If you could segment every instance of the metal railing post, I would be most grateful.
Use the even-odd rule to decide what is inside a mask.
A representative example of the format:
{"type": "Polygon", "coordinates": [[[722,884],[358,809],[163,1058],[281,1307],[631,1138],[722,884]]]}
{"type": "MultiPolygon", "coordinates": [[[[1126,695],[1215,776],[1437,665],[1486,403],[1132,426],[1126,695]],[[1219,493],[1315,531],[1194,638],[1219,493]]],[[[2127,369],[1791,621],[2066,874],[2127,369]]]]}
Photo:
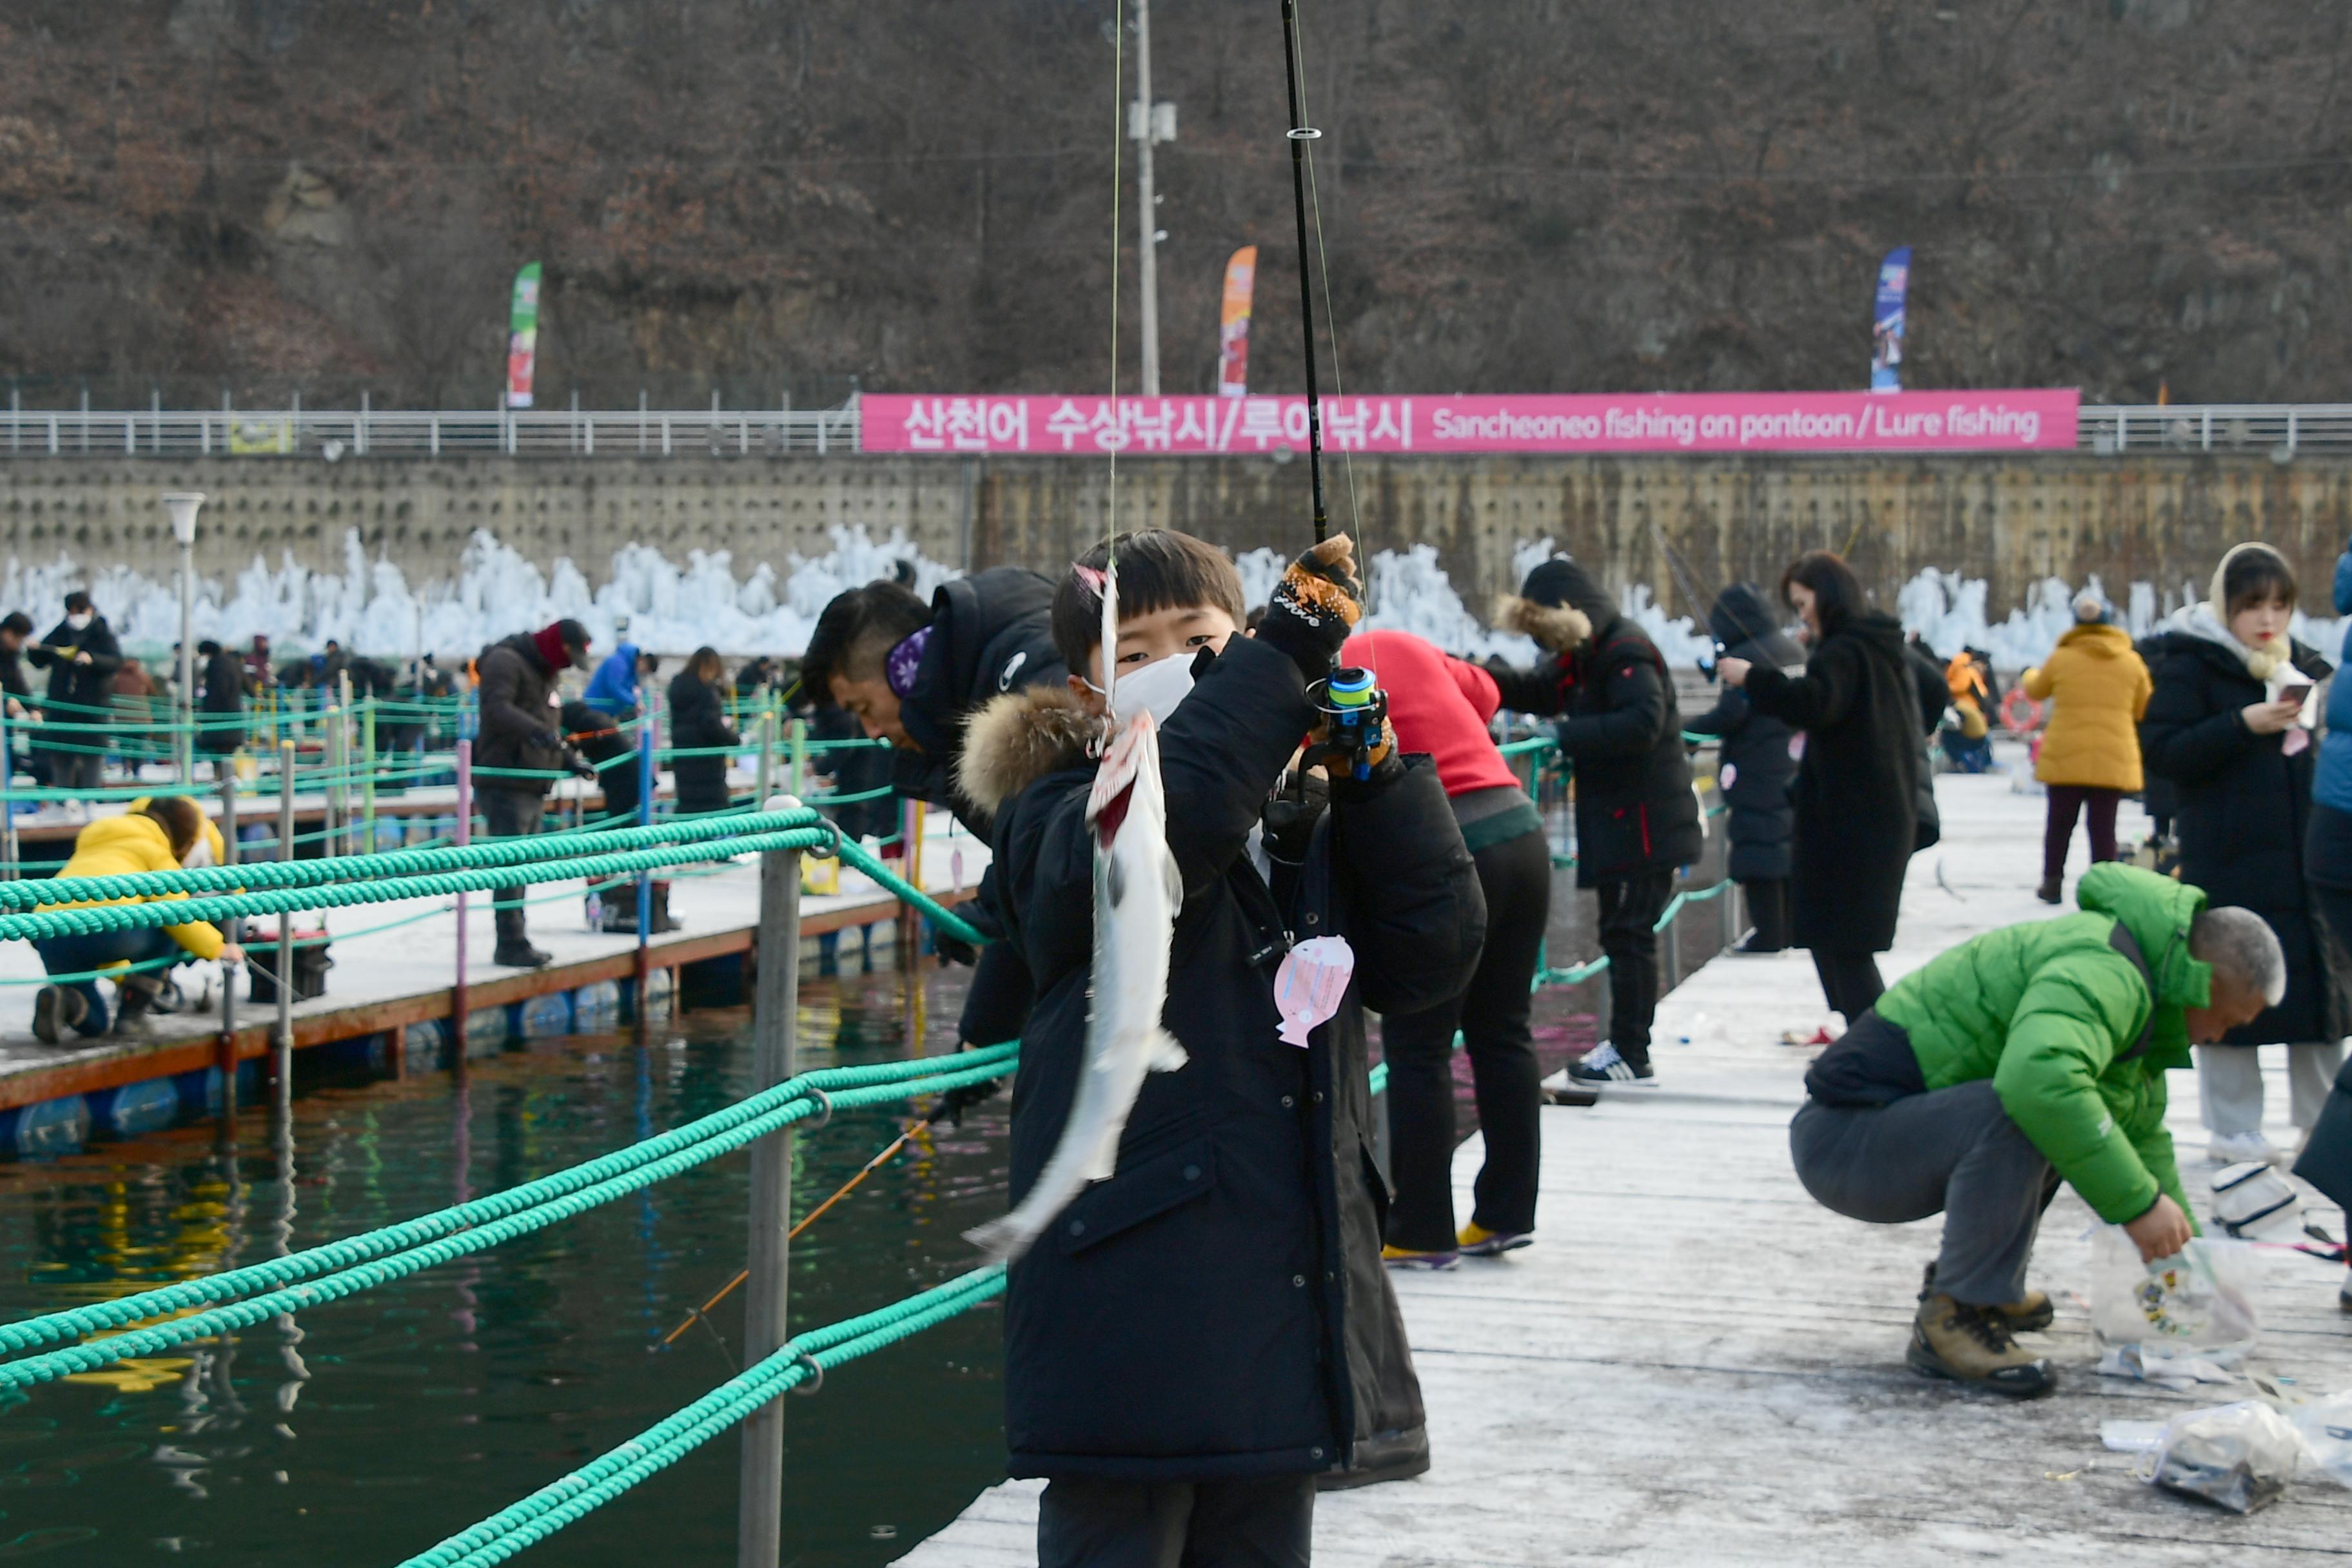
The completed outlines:
{"type": "Polygon", "coordinates": [[[376,810],[375,789],[377,697],[372,696],[367,699],[362,720],[362,853],[373,853],[376,846],[376,810]]]}
{"type": "Polygon", "coordinates": [[[759,749],[757,761],[755,799],[764,803],[772,795],[776,746],[776,717],[772,705],[764,709],[758,719],[759,749]]]}
{"type": "Polygon", "coordinates": [[[0,706],[0,879],[15,880],[18,874],[18,843],[11,790],[13,784],[13,733],[9,726],[4,706],[0,706]]]}
{"type": "MultiPolygon", "coordinates": [[[[281,910],[278,914],[275,963],[277,987],[277,1024],[273,1043],[274,1100],[282,1109],[290,1107],[291,1057],[293,1046],[291,1017],[293,975],[291,912],[281,910]]],[[[291,739],[281,742],[278,860],[289,863],[295,857],[294,769],[296,744],[291,739]]]]}
{"type": "MultiPolygon", "coordinates": [[[[236,990],[243,965],[225,967],[221,1013],[221,1030],[217,1040],[216,1065],[222,1079],[220,1104],[222,1117],[233,1122],[237,1111],[237,1070],[236,990]]],[[[223,863],[235,866],[239,860],[238,814],[235,769],[226,767],[221,777],[223,863]]],[[[232,915],[224,924],[224,937],[229,943],[240,943],[242,935],[242,920],[232,915]]]]}
{"type": "MultiPolygon", "coordinates": [[[[635,880],[635,944],[633,969],[635,991],[635,1028],[642,1043],[650,1026],[650,964],[649,940],[652,914],[650,873],[640,871],[635,880]]],[[[638,825],[650,826],[654,820],[655,794],[657,782],[658,691],[649,684],[646,689],[636,763],[639,781],[638,825]]]]}
{"type": "Polygon", "coordinates": [[[791,721],[789,743],[788,792],[797,798],[804,798],[807,793],[808,736],[806,721],[796,717],[791,721]]]}
{"type": "MultiPolygon", "coordinates": [[[[800,853],[777,849],[761,854],[760,914],[754,1016],[754,1092],[780,1084],[793,1076],[800,944],[800,853]]],[[[750,1164],[751,1205],[744,1364],[751,1365],[782,1347],[788,1337],[789,1239],[793,1132],[790,1125],[753,1143],[750,1164]]],[[[771,1399],[743,1423],[740,1483],[738,1568],[774,1568],[780,1556],[784,1417],[780,1399],[771,1399]]],[[[762,810],[776,804],[762,796],[762,810]]]]}
{"type": "MultiPolygon", "coordinates": [[[[456,963],[449,1036],[452,1043],[452,1068],[462,1074],[467,1051],[467,1026],[469,1001],[467,976],[467,895],[460,891],[456,897],[457,924],[455,948],[456,963]]],[[[472,809],[472,741],[463,737],[457,742],[455,755],[457,801],[456,805],[455,843],[461,847],[469,844],[472,809]]]]}

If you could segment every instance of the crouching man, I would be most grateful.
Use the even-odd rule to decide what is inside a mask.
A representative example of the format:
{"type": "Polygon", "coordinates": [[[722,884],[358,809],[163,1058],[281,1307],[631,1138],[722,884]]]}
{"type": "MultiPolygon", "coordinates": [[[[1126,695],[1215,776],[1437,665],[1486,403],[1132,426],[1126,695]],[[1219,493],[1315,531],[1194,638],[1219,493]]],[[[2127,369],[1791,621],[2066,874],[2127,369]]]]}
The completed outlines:
{"type": "Polygon", "coordinates": [[[2082,912],[1989,931],[1943,954],[1891,987],[1807,1072],[1808,1100],[1790,1130],[1796,1173],[1814,1198],[1845,1216],[1888,1225],[1945,1215],[1940,1254],[1928,1268],[1906,1359],[1916,1371],[2025,1396],[2053,1386],[2051,1365],[2015,1339],[2052,1321],[2049,1297],[2026,1288],[2025,1272],[2042,1211],[2063,1179],[2105,1220],[2124,1226],[2148,1261],[2177,1254],[2194,1234],[2165,1121],[2167,1068],[2189,1066],[2189,1045],[2210,1043],[2277,1002],[2286,987],[2284,955],[2266,922],[2244,908],[2208,909],[2200,889],[2111,862],[2092,868],[2077,889],[2082,912]]]}

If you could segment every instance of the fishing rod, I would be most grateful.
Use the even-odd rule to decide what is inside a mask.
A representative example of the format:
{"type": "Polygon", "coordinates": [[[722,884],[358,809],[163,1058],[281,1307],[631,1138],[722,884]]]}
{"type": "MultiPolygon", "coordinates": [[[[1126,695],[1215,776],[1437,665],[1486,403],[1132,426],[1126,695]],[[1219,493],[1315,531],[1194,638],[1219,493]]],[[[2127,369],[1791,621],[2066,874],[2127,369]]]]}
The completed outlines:
{"type": "MultiPolygon", "coordinates": [[[[797,1238],[814,1221],[839,1202],[900,1151],[910,1140],[950,1113],[944,1106],[909,1126],[875,1155],[840,1188],[795,1224],[787,1234],[787,1242],[797,1238]]],[[[695,1309],[661,1341],[662,1347],[672,1344],[730,1294],[749,1280],[749,1268],[739,1272],[713,1296],[695,1309]]]]}
{"type": "Polygon", "coordinates": [[[1286,133],[1290,144],[1301,294],[1314,532],[1318,544],[1328,537],[1328,519],[1322,471],[1317,371],[1305,164],[1305,143],[1321,137],[1321,132],[1303,123],[1297,51],[1296,0],[1282,0],[1286,56],[1286,82],[1290,126],[1286,133]]]}

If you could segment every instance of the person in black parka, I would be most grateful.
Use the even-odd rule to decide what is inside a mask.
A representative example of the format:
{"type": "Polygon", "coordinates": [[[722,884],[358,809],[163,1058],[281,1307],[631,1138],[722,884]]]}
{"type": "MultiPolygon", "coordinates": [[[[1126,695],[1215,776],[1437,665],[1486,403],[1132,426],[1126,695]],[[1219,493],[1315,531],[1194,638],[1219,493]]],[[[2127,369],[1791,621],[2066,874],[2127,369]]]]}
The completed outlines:
{"type": "Polygon", "coordinates": [[[1927,684],[1894,617],[1870,610],[1859,582],[1840,556],[1822,550],[1801,556],[1782,576],[1781,594],[1809,628],[1812,647],[1801,676],[1734,657],[1719,661],[1718,673],[1726,686],[1745,691],[1754,711],[1805,732],[1794,796],[1795,831],[1791,896],[1793,941],[1811,951],[1828,1005],[1850,1024],[1872,1005],[1885,988],[1874,955],[1893,946],[1906,866],[1920,843],[1926,763],[1921,699],[1927,684]]]}
{"type": "Polygon", "coordinates": [[[2316,757],[2294,689],[2314,686],[2333,672],[2326,658],[2287,634],[2297,587],[2287,562],[2265,545],[2240,544],[2226,554],[2206,601],[2189,612],[2183,626],[2149,639],[2153,691],[2138,729],[2145,769],[2174,784],[2181,879],[2205,889],[2213,902],[2252,908],[2273,929],[2286,955],[2289,986],[2282,1003],[2197,1053],[2202,1116],[2215,1157],[2230,1162],[2266,1157],[2271,1149],[2262,1131],[2263,1096],[2256,1046],[2287,1042],[2292,1121],[2306,1131],[2315,1122],[2342,1056],[2341,1040],[2352,1027],[2346,986],[2315,915],[2303,865],[2316,757]]]}
{"type": "Polygon", "coordinates": [[[706,647],[697,649],[667,686],[669,741],[679,752],[704,752],[703,755],[677,755],[672,763],[677,814],[683,816],[724,812],[732,805],[726,776],[730,756],[712,749],[740,745],[740,736],[727,720],[722,663],[715,649],[706,647]]]}
{"type": "MultiPolygon", "coordinates": [[[[1720,737],[1718,787],[1727,813],[1728,850],[1727,874],[1739,883],[1754,929],[1734,950],[1745,953],[1774,953],[1790,945],[1790,883],[1795,813],[1790,792],[1798,770],[1791,730],[1782,720],[1756,712],[1746,691],[1726,686],[1715,708],[1685,722],[1686,731],[1720,737]]],[[[1802,651],[1780,629],[1762,588],[1737,583],[1722,591],[1709,615],[1709,629],[1722,656],[1794,673],[1804,662],[1802,651]]]]}
{"type": "Polygon", "coordinates": [[[40,644],[28,647],[25,656],[32,665],[50,670],[43,714],[59,745],[43,749],[54,788],[91,789],[100,786],[111,704],[110,679],[122,662],[120,647],[105,617],[97,614],[88,593],[78,590],[65,595],[65,617],[40,644]]]}
{"type": "MultiPolygon", "coordinates": [[[[803,658],[803,680],[810,696],[856,714],[868,735],[893,744],[891,781],[900,797],[947,805],[967,829],[984,838],[990,835],[989,816],[953,785],[968,717],[994,697],[1034,686],[1059,687],[1067,674],[1049,628],[1054,585],[1035,571],[1001,566],[948,581],[928,605],[902,582],[885,578],[835,596],[820,616],[803,658]]],[[[966,1043],[984,1047],[1019,1037],[1033,989],[1015,944],[994,941],[979,952],[959,1027],[966,1043]]],[[[993,1093],[993,1083],[952,1097],[964,1104],[993,1093]]]]}
{"type": "MultiPolygon", "coordinates": [[[[1188,1053],[1185,1066],[1145,1079],[1108,1179],[1087,1188],[1010,1269],[1005,1318],[1006,1432],[1013,1477],[1048,1477],[1038,1525],[1040,1563],[1307,1562],[1316,1474],[1386,1458],[1425,1468],[1419,1394],[1381,1255],[1383,1194],[1372,1156],[1361,1007],[1402,1012],[1437,1005],[1466,984],[1484,937],[1485,908],[1471,860],[1429,759],[1385,756],[1367,781],[1338,780],[1326,808],[1273,816],[1267,797],[1318,716],[1307,682],[1328,673],[1353,615],[1296,613],[1280,593],[1255,639],[1223,629],[1192,662],[1197,679],[1160,727],[1168,841],[1182,879],[1162,1022],[1188,1053]],[[1356,958],[1342,1009],[1299,1049],[1280,1040],[1272,984],[1293,934],[1344,937],[1356,958]],[[1251,849],[1265,812],[1264,871],[1251,849]]],[[[1085,819],[1100,700],[1072,682],[997,698],[971,722],[959,784],[994,822],[997,918],[1038,981],[1013,1089],[1010,1201],[1019,1203],[1056,1146],[1078,1088],[1086,1046],[1093,949],[1093,832],[1085,819]]],[[[1310,564],[1351,581],[1344,537],[1310,564]]],[[[1068,658],[1104,684],[1091,637],[1068,658]]]]}
{"type": "Polygon", "coordinates": [[[196,746],[211,755],[225,756],[235,752],[244,746],[247,732],[242,718],[246,710],[246,673],[242,660],[209,638],[198,644],[199,677],[203,691],[197,706],[201,717],[196,746]]]}
{"type": "Polygon", "coordinates": [[[1674,686],[1659,651],[1576,561],[1557,556],[1529,573],[1518,595],[1498,606],[1497,624],[1534,637],[1553,658],[1530,671],[1490,662],[1505,707],[1538,715],[1559,715],[1556,742],[1572,769],[1576,801],[1578,886],[1597,891],[1601,945],[1610,960],[1611,1037],[1568,1068],[1570,1078],[1586,1084],[1649,1087],[1656,1082],[1648,1047],[1660,984],[1655,923],[1672,895],[1675,874],[1703,853],[1704,835],[1674,686]]]}

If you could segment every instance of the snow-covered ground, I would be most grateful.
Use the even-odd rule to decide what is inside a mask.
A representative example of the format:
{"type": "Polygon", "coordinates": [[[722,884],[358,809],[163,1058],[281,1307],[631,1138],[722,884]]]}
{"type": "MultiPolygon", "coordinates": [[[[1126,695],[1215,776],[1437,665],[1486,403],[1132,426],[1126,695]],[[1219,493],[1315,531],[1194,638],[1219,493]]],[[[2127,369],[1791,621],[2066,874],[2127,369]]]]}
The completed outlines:
{"type": "MultiPolygon", "coordinates": [[[[1811,1200],[1791,1171],[1786,1133],[1811,1052],[1779,1043],[1783,1030],[1810,1031],[1826,1016],[1811,963],[1794,954],[1711,961],[1662,1002],[1654,1054],[1663,1088],[1610,1097],[1596,1110],[1546,1109],[1537,1246],[1445,1273],[1395,1276],[1428,1411],[1433,1468],[1424,1477],[1322,1496],[1315,1521],[1314,1561],[1329,1568],[1583,1564],[1942,1567],[1957,1560],[2045,1564],[2231,1564],[2305,1562],[2344,1552],[2345,1493],[2322,1478],[2301,1480],[2271,1508],[2243,1518],[2153,1490],[2132,1473],[2137,1457],[2102,1448],[2103,1419],[2154,1420],[2242,1396],[2227,1387],[2190,1394],[2097,1375],[2087,1310],[2093,1215],[2063,1189],[2043,1220],[2031,1278],[2057,1301],[2056,1325],[2038,1340],[2061,1370],[2055,1394],[2023,1404],[1921,1378],[1902,1359],[1923,1264],[1934,1255],[1940,1222],[1879,1227],[1841,1218],[1811,1200]]],[[[1981,930],[2055,913],[2034,900],[2042,804],[1997,774],[1937,779],[1945,841],[1912,862],[1890,980],[1981,930]]],[[[2308,1398],[2352,1388],[2352,1336],[2335,1309],[2340,1271],[2290,1251],[2261,1253],[2263,1335],[2255,1363],[2308,1398]]],[[[900,1560],[914,1568],[1034,1563],[1037,1483],[1012,1482],[984,1491],[954,1523],[900,1560]]],[[[2169,1117],[2191,1199],[2204,1211],[2210,1184],[2190,1074],[2176,1072],[2169,1117]]],[[[1457,1212],[1467,1215],[1482,1146],[1473,1136],[1454,1160],[1457,1212]]],[[[2282,1062],[2269,1062],[2273,1141],[2291,1145],[2282,1062]]],[[[1538,1016],[1597,1000],[1543,994],[1538,1016]]]]}

